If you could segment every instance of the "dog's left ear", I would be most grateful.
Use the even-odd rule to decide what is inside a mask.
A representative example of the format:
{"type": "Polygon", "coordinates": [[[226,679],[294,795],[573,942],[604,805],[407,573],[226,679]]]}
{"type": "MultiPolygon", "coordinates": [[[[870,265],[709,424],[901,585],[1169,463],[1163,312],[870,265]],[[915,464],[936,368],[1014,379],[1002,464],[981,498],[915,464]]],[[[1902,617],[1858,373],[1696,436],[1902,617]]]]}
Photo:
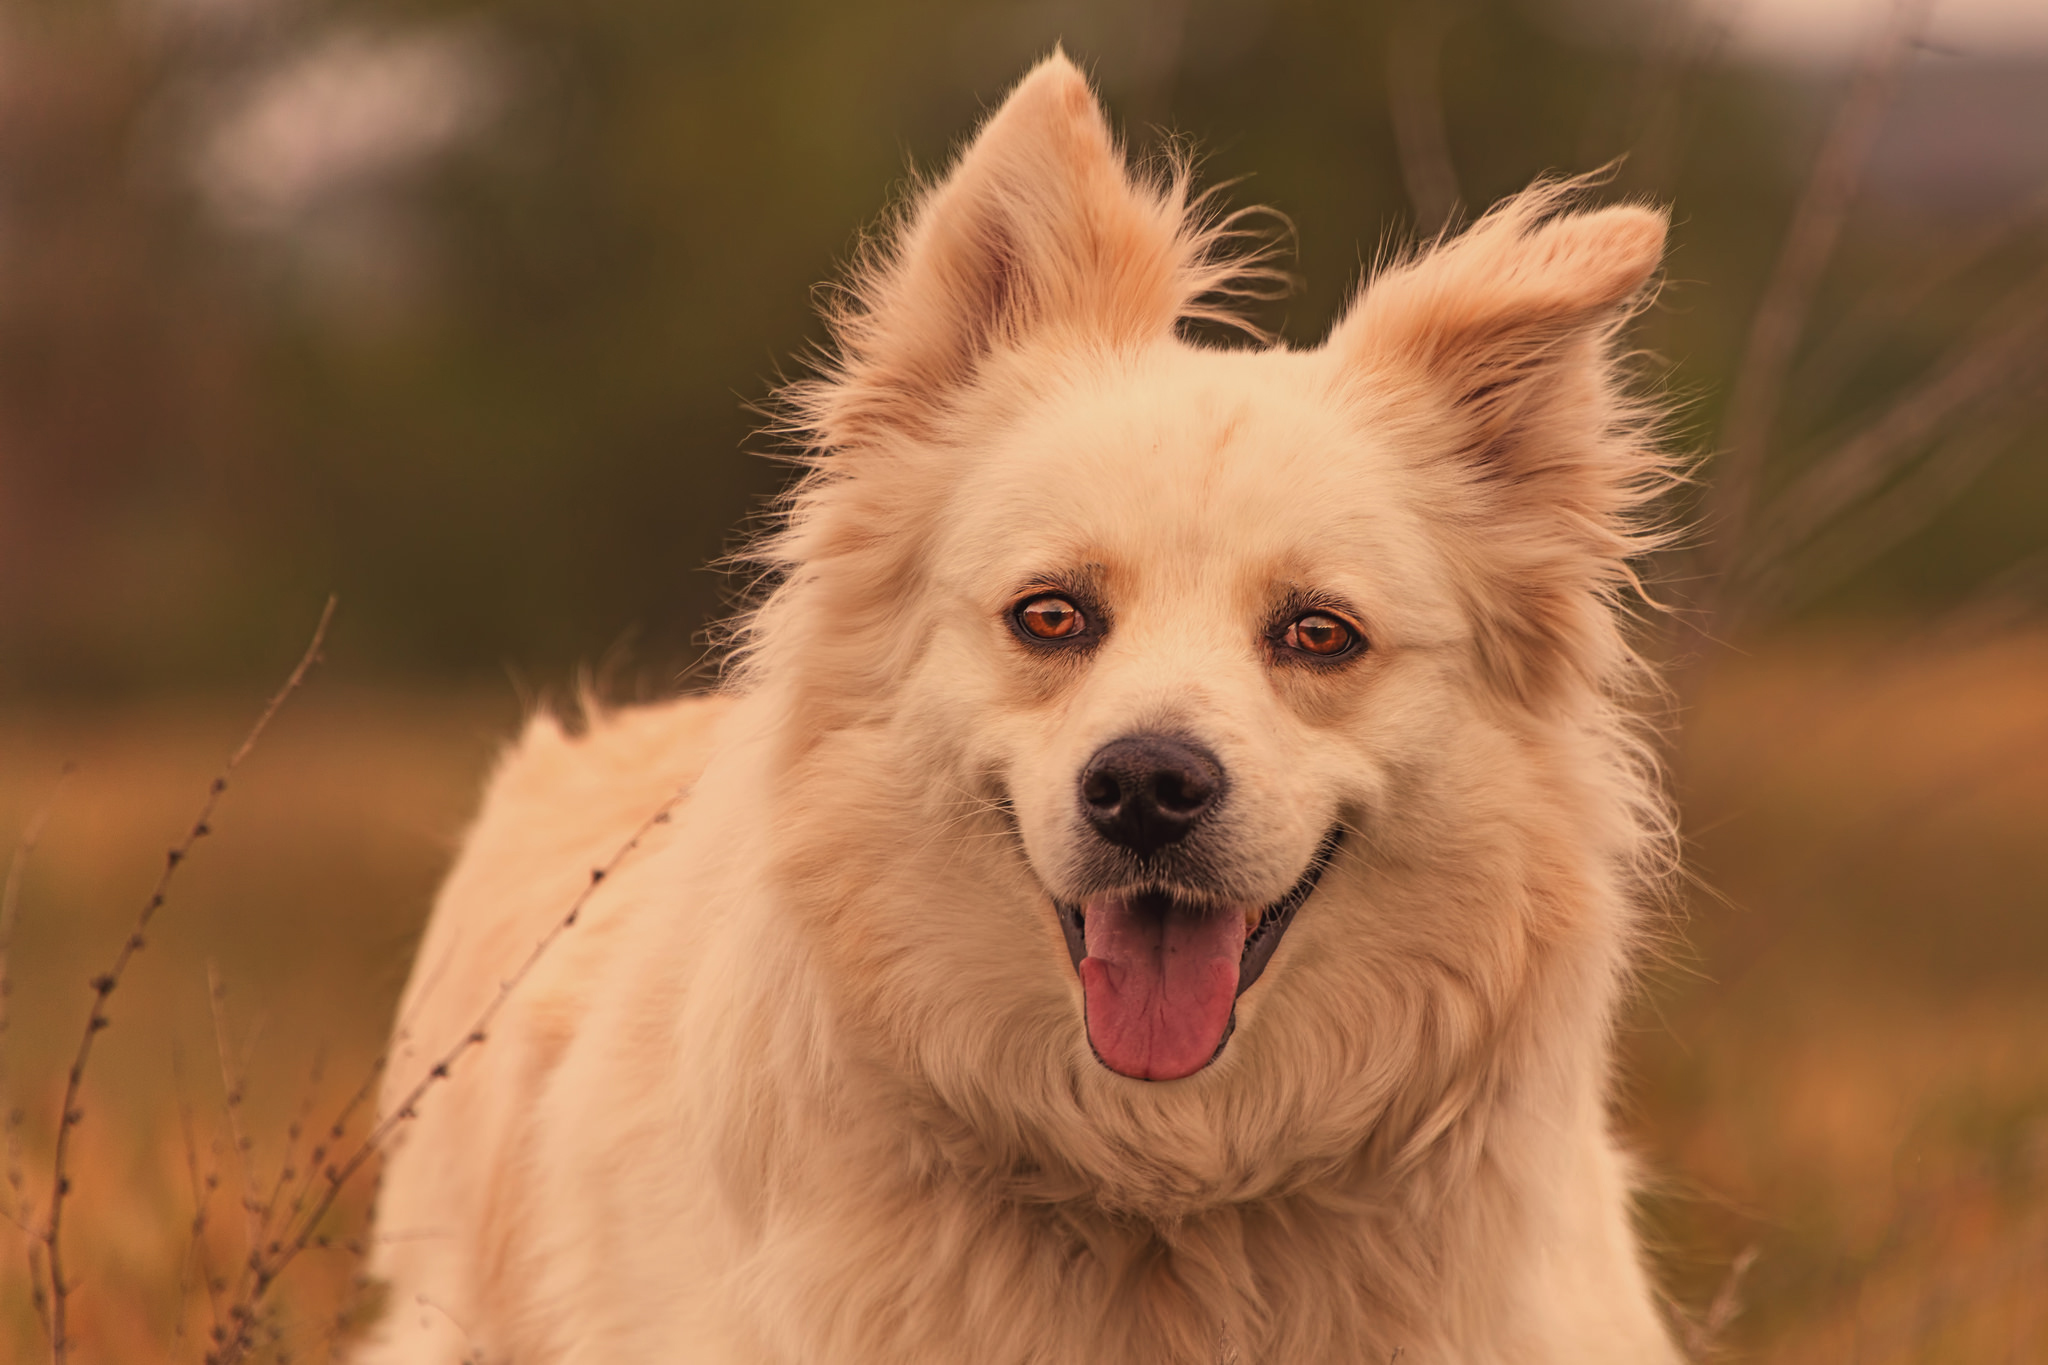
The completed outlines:
{"type": "Polygon", "coordinates": [[[1603,673],[1616,647],[1608,598],[1645,544],[1630,515],[1660,487],[1667,464],[1650,439],[1655,411],[1625,392],[1614,353],[1616,334],[1647,296],[1662,255],[1668,223],[1663,212],[1633,205],[1570,213],[1578,185],[1553,181],[1508,200],[1463,233],[1377,275],[1333,334],[1328,347],[1359,384],[1406,406],[1419,474],[1435,488],[1454,553],[1474,569],[1471,600],[1489,670],[1526,700],[1545,692],[1560,671],[1603,673]]]}
{"type": "Polygon", "coordinates": [[[1180,318],[1225,314],[1204,304],[1247,269],[1221,259],[1225,232],[1191,212],[1184,171],[1155,184],[1133,177],[1087,79],[1057,50],[1026,75],[982,127],[948,174],[916,195],[894,226],[874,241],[829,317],[837,352],[831,371],[795,392],[812,440],[837,453],[901,436],[928,436],[993,358],[1004,350],[1053,334],[1083,345],[1139,345],[1169,335],[1180,318]]]}

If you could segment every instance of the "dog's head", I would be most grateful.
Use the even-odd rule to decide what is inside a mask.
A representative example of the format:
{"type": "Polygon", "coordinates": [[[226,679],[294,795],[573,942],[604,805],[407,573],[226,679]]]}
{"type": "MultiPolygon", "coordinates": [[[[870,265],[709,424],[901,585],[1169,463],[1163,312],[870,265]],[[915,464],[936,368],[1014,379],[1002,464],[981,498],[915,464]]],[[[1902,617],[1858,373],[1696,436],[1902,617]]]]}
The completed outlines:
{"type": "Polygon", "coordinates": [[[790,877],[817,916],[849,1001],[986,1140],[1079,1162],[1203,1172],[1213,1188],[1274,1151],[1336,1153],[1408,1089],[1418,1123],[1485,1042],[1547,953],[1608,973],[1620,935],[1615,872],[1640,851],[1644,798],[1610,701],[1629,659],[1612,607],[1636,541],[1628,524],[1662,467],[1615,375],[1609,346],[1659,264],[1665,220],[1640,206],[1571,213],[1569,186],[1531,189],[1454,238],[1380,272],[1320,348],[1200,346],[1178,335],[1188,318],[1222,318],[1248,267],[1179,176],[1134,180],[1081,74],[1057,55],[1024,79],[943,180],[925,189],[873,249],[835,313],[836,361],[791,396],[817,460],[769,553],[784,581],[750,625],[748,666],[791,716],[790,877]]]}

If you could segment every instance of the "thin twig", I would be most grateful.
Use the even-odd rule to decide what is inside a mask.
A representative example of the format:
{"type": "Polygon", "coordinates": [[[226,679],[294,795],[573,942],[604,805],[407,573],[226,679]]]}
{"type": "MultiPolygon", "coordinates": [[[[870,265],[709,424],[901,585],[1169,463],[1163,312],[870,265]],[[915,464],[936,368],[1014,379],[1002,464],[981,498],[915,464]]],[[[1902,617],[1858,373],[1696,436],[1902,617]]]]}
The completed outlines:
{"type": "Polygon", "coordinates": [[[11,1214],[26,1222],[26,1206],[19,1137],[22,1116],[12,1103],[5,1048],[11,1021],[11,982],[10,960],[11,942],[18,911],[20,888],[28,859],[37,848],[63,786],[77,768],[66,761],[42,806],[28,819],[11,857],[4,882],[0,882],[0,1108],[4,1108],[7,1149],[6,1179],[11,1193],[11,1214]]]}
{"type": "Polygon", "coordinates": [[[247,1244],[252,1247],[260,1245],[262,1231],[257,1219],[259,1197],[253,1169],[253,1143],[243,1128],[241,1114],[245,1091],[242,1069],[234,1059],[226,1010],[225,989],[215,963],[209,958],[206,971],[209,1003],[223,1094],[223,1111],[236,1166],[247,1244]]]}
{"type": "Polygon", "coordinates": [[[1144,6],[1133,63],[1135,85],[1129,107],[1132,123],[1164,124],[1170,120],[1170,98],[1181,63],[1187,19],[1188,0],[1152,0],[1144,6]]]}
{"type": "Polygon", "coordinates": [[[1994,464],[2036,415],[2032,404],[2023,404],[1985,425],[1964,431],[1946,441],[1901,480],[1858,510],[1854,517],[1818,536],[1809,551],[1775,558],[1759,568],[1755,584],[1744,591],[1745,602],[1767,610],[1795,609],[1824,595],[1874,559],[1921,530],[1967,490],[1994,464]]]}
{"type": "Polygon", "coordinates": [[[1654,36],[1644,44],[1625,109],[1609,124],[1590,120],[1581,139],[1577,161],[1584,166],[1615,162],[1618,153],[1626,156],[1631,181],[1667,197],[1687,138],[1698,115],[1692,97],[1702,72],[1713,66],[1728,41],[1731,26],[1725,10],[1679,1],[1665,5],[1654,36]]]}
{"type": "Polygon", "coordinates": [[[2048,331],[2048,268],[1986,321],[1941,369],[1904,394],[1882,414],[1801,475],[1759,517],[1753,546],[1744,554],[1748,567],[1762,567],[1791,553],[1831,523],[1850,506],[1883,486],[1955,414],[1988,396],[2036,355],[2048,331]]]}
{"type": "Polygon", "coordinates": [[[2002,250],[2048,225],[2048,187],[2044,187],[2017,207],[1971,233],[1902,284],[1889,276],[1840,318],[1825,339],[1816,344],[1788,383],[1810,409],[1831,399],[1859,369],[1891,327],[1945,287],[1974,270],[2002,250]]]}
{"type": "Polygon", "coordinates": [[[56,1131],[50,1209],[41,1239],[47,1257],[52,1365],[64,1365],[68,1357],[67,1300],[71,1287],[64,1279],[62,1240],[64,1204],[71,1190],[68,1166],[71,1134],[83,1119],[80,1101],[84,1077],[98,1033],[109,1025],[107,1005],[135,954],[145,946],[147,930],[164,902],[171,879],[202,837],[207,836],[215,807],[239,764],[245,759],[286,700],[299,688],[319,655],[336,603],[331,596],[325,605],[309,646],[282,687],[274,694],[238,748],[211,783],[196,820],[179,843],[167,852],[165,865],[134,926],[123,941],[109,970],[91,980],[92,1004],[67,1078],[56,1131]]]}
{"type": "MultiPolygon", "coordinates": [[[[493,1023],[510,998],[562,936],[576,925],[593,894],[628,858],[657,826],[668,823],[675,808],[690,794],[687,785],[671,795],[645,819],[602,865],[595,867],[565,913],[541,937],[518,968],[500,982],[499,989],[465,1033],[434,1061],[422,1078],[383,1116],[348,1157],[322,1169],[320,1194],[300,1218],[296,1229],[284,1228],[275,1250],[266,1247],[251,1257],[252,1277],[228,1312],[234,1334],[220,1351],[208,1355],[208,1365],[237,1365],[253,1343],[247,1334],[269,1289],[299,1253],[322,1242],[315,1235],[346,1185],[383,1147],[398,1127],[416,1118],[419,1104],[434,1087],[448,1079],[464,1054],[487,1041],[493,1023]]],[[[385,1067],[387,1059],[379,1058],[378,1069],[385,1067]]]]}
{"type": "Polygon", "coordinates": [[[2033,614],[2048,593],[2048,547],[2040,547],[2009,564],[1975,586],[1970,593],[1929,624],[1929,637],[1953,645],[2004,633],[2033,614]]]}
{"type": "Polygon", "coordinates": [[[368,1102],[388,1067],[390,1054],[388,1049],[375,1058],[362,1083],[346,1102],[327,1127],[325,1134],[309,1152],[299,1188],[294,1194],[290,1209],[291,1219],[296,1220],[305,1208],[315,1185],[324,1178],[329,1168],[326,1164],[327,1158],[347,1135],[348,1126],[357,1110],[368,1102]]]}
{"type": "MultiPolygon", "coordinates": [[[[324,1076],[326,1056],[324,1046],[316,1056],[306,1093],[296,1114],[287,1127],[286,1144],[275,1180],[268,1195],[264,1197],[258,1210],[257,1237],[251,1244],[252,1254],[260,1249],[263,1256],[274,1256],[282,1250],[281,1235],[291,1227],[304,1204],[305,1192],[298,1193],[288,1207],[281,1203],[286,1190],[300,1175],[293,1163],[300,1138],[304,1134],[324,1076]],[[283,1223],[276,1223],[281,1207],[284,1211],[283,1223]]],[[[247,1273],[254,1273],[255,1259],[253,1254],[246,1266],[247,1273]]],[[[311,1161],[316,1165],[321,1158],[316,1156],[311,1161]]],[[[316,1145],[315,1151],[325,1150],[316,1145]]]]}
{"type": "Polygon", "coordinates": [[[1447,226],[1460,200],[1459,185],[1445,122],[1440,79],[1442,49],[1453,18],[1444,6],[1431,5],[1426,12],[1412,7],[1397,16],[1387,49],[1387,91],[1399,165],[1420,232],[1435,235],[1447,226]]]}
{"type": "Polygon", "coordinates": [[[28,819],[11,857],[4,882],[0,884],[0,1125],[5,1131],[5,1178],[11,1196],[7,1217],[29,1235],[31,1299],[39,1322],[48,1335],[51,1327],[35,1250],[41,1242],[30,1226],[31,1214],[25,1186],[24,1161],[20,1130],[26,1114],[14,1102],[6,1060],[5,1045],[11,1023],[10,947],[18,910],[20,889],[28,859],[37,848],[64,785],[76,770],[75,763],[65,761],[42,806],[28,819]]]}
{"type": "Polygon", "coordinates": [[[177,1309],[179,1330],[182,1336],[188,1287],[186,1279],[191,1267],[196,1264],[211,1310],[213,1339],[217,1341],[223,1337],[220,1296],[222,1285],[214,1269],[207,1235],[211,1197],[219,1182],[217,1174],[202,1175],[192,1109],[183,1078],[183,1066],[178,1054],[173,1052],[173,1064],[179,1114],[194,1207],[185,1258],[181,1262],[181,1282],[177,1309]]]}
{"type": "Polygon", "coordinates": [[[1786,372],[1804,331],[1821,280],[1837,246],[1885,112],[1892,100],[1900,71],[1926,21],[1931,0],[1900,0],[1888,27],[1863,62],[1821,148],[1753,321],[1733,386],[1723,444],[1725,452],[1715,491],[1712,539],[1705,547],[1710,573],[1724,574],[1742,547],[1783,394],[1786,372]]]}

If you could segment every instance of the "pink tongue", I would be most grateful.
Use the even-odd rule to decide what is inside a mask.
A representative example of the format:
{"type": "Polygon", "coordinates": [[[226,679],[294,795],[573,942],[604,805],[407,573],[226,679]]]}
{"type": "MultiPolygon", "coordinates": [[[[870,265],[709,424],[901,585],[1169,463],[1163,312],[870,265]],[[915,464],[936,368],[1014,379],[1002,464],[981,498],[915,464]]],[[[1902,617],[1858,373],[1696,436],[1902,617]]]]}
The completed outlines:
{"type": "Polygon", "coordinates": [[[1090,1040],[1098,1057],[1117,1073],[1138,1079],[1165,1080],[1188,1076],[1208,1065],[1222,1041],[1234,1003],[1246,927],[1242,913],[1233,907],[1212,907],[1205,915],[1178,908],[1162,914],[1137,910],[1121,895],[1096,896],[1084,904],[1086,955],[1079,964],[1090,1040]]]}

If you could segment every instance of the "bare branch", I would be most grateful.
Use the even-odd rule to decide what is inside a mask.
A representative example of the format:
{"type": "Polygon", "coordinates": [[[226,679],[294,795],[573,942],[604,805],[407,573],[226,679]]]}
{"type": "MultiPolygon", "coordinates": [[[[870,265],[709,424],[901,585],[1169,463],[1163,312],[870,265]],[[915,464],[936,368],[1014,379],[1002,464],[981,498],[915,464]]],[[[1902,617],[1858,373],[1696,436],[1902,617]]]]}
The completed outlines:
{"type": "Polygon", "coordinates": [[[1181,62],[1187,18],[1187,0],[1150,0],[1143,8],[1132,65],[1135,84],[1129,106],[1134,123],[1165,123],[1170,117],[1170,97],[1181,62]]]}
{"type": "MultiPolygon", "coordinates": [[[[306,1092],[296,1114],[287,1127],[285,1149],[280,1158],[278,1172],[267,1196],[263,1197],[257,1211],[257,1238],[251,1242],[251,1252],[273,1257],[282,1251],[282,1237],[293,1225],[304,1205],[309,1187],[301,1187],[287,1206],[283,1196],[300,1178],[300,1171],[294,1164],[298,1154],[300,1140],[308,1130],[311,1116],[325,1072],[325,1047],[316,1054],[306,1092]]],[[[319,1153],[307,1164],[315,1168],[325,1156],[325,1146],[316,1140],[313,1150],[319,1153]]],[[[245,1264],[244,1281],[256,1271],[254,1254],[245,1264]]]]}
{"type": "Polygon", "coordinates": [[[257,1215],[259,1196],[253,1169],[253,1144],[242,1126],[241,1113],[245,1095],[243,1070],[234,1059],[226,1010],[225,988],[215,964],[210,958],[207,964],[208,995],[223,1093],[223,1110],[241,1191],[239,1202],[243,1215],[247,1243],[252,1247],[260,1245],[262,1232],[257,1215]]]}
{"type": "Polygon", "coordinates": [[[65,783],[76,770],[74,763],[65,762],[44,802],[27,821],[10,860],[4,883],[0,883],[0,1126],[5,1129],[5,1177],[9,1192],[8,1219],[30,1235],[28,1246],[31,1296],[39,1321],[48,1333],[47,1302],[35,1249],[41,1244],[29,1225],[32,1216],[26,1191],[20,1128],[24,1116],[13,1100],[4,1047],[11,1022],[10,946],[18,910],[21,883],[29,858],[38,846],[65,783]]]}
{"type": "MultiPolygon", "coordinates": [[[[464,1055],[487,1041],[494,1021],[515,992],[564,934],[576,925],[595,891],[630,857],[657,826],[668,823],[675,808],[689,795],[690,786],[677,790],[649,815],[601,866],[595,867],[569,907],[537,942],[521,965],[500,983],[498,991],[462,1036],[434,1061],[422,1078],[385,1114],[347,1157],[320,1170],[321,1191],[298,1219],[296,1227],[287,1227],[251,1256],[252,1275],[228,1311],[233,1334],[220,1350],[207,1356],[208,1365],[237,1365],[254,1343],[249,1334],[266,1294],[279,1276],[302,1251],[323,1243],[316,1233],[345,1186],[380,1150],[398,1128],[416,1117],[419,1104],[434,1087],[448,1080],[464,1055]]],[[[337,1120],[330,1134],[339,1138],[343,1120],[337,1120]]],[[[380,1057],[375,1068],[383,1071],[388,1060],[380,1057]]]]}
{"type": "Polygon", "coordinates": [[[2005,452],[2028,423],[2039,415],[2033,404],[2024,404],[1993,422],[1951,437],[1901,480],[1847,521],[1818,537],[1812,553],[1792,555],[1764,565],[1754,586],[1745,591],[1745,600],[1760,606],[1795,607],[1821,596],[1877,557],[1917,533],[1967,490],[2005,452]]]}
{"type": "Polygon", "coordinates": [[[1443,5],[1406,8],[1396,20],[1389,40],[1387,75],[1389,107],[1401,172],[1420,231],[1432,235],[1446,228],[1460,200],[1459,184],[1446,130],[1440,85],[1441,51],[1453,18],[1443,5]]]}
{"type": "Polygon", "coordinates": [[[201,838],[210,833],[212,815],[236,768],[245,759],[286,700],[299,688],[318,657],[337,602],[329,597],[307,649],[281,688],[274,694],[238,748],[211,783],[196,819],[182,840],[167,852],[164,869],[108,970],[90,981],[93,997],[83,1032],[68,1073],[56,1131],[50,1208],[40,1240],[47,1256],[52,1365],[66,1365],[70,1344],[67,1332],[67,1298],[71,1288],[63,1276],[62,1241],[64,1204],[71,1191],[68,1165],[71,1134],[84,1117],[80,1106],[83,1080],[98,1034],[111,1022],[106,1007],[135,954],[145,946],[147,931],[165,900],[170,881],[201,838]]]}
{"type": "Polygon", "coordinates": [[[2048,547],[2043,547],[2021,557],[1976,586],[1973,591],[1931,624],[1930,636],[1952,644],[1974,641],[2004,633],[2033,615],[2048,596],[2048,547]]]}
{"type": "Polygon", "coordinates": [[[10,952],[12,935],[18,912],[20,888],[28,860],[38,846],[64,784],[75,771],[75,764],[65,763],[42,806],[35,811],[24,828],[9,863],[4,883],[0,883],[0,1108],[6,1112],[3,1119],[6,1135],[6,1178],[11,1198],[10,1212],[25,1222],[27,1215],[19,1137],[20,1117],[12,1102],[5,1059],[5,1044],[11,1021],[11,993],[10,952]]]}
{"type": "Polygon", "coordinates": [[[1981,226],[1902,284],[1887,276],[1882,286],[1870,292],[1843,316],[1792,377],[1790,385],[1808,405],[1827,402],[1859,368],[1889,329],[1942,289],[1974,269],[2001,250],[2048,226],[2048,188],[2044,188],[2010,211],[1981,226]]]}
{"type": "Polygon", "coordinates": [[[57,778],[43,804],[31,817],[25,826],[10,860],[4,883],[0,883],[0,1033],[4,1033],[6,1022],[6,957],[18,910],[20,886],[28,859],[38,847],[63,786],[76,771],[76,765],[67,761],[61,768],[57,778]]]}
{"type": "Polygon", "coordinates": [[[211,1310],[213,1340],[220,1340],[224,1335],[221,1316],[221,1281],[214,1268],[207,1238],[212,1194],[219,1182],[216,1174],[201,1174],[197,1138],[190,1101],[184,1084],[182,1063],[174,1051],[173,1062],[178,1108],[194,1211],[189,1228],[189,1240],[185,1256],[181,1261],[181,1280],[177,1321],[182,1334],[187,1283],[185,1278],[196,1264],[211,1310]]]}
{"type": "Polygon", "coordinates": [[[1667,193],[1698,112],[1693,99],[1701,73],[1713,66],[1728,40],[1731,25],[1726,11],[1680,0],[1665,4],[1654,36],[1645,43],[1624,111],[1608,126],[1590,125],[1580,144],[1578,160],[1581,165],[1611,163],[1624,148],[1633,182],[1667,193]]]}
{"type": "Polygon", "coordinates": [[[1882,487],[1955,415],[1991,394],[2038,354],[2042,339],[2048,335],[2048,269],[2044,271],[1979,327],[1974,337],[1954,351],[1946,364],[1896,401],[1887,410],[1803,474],[1765,510],[1746,560],[1764,568],[1792,553],[1858,501],[1882,487]]]}
{"type": "Polygon", "coordinates": [[[1723,441],[1724,453],[1713,499],[1712,539],[1706,547],[1711,572],[1724,574],[1741,552],[1783,394],[1785,376],[1805,328],[1817,289],[1837,246],[1882,119],[1893,98],[1900,71],[1926,21],[1931,0],[1900,0],[1888,27],[1862,63],[1820,151],[1753,321],[1734,384],[1723,441]]]}

